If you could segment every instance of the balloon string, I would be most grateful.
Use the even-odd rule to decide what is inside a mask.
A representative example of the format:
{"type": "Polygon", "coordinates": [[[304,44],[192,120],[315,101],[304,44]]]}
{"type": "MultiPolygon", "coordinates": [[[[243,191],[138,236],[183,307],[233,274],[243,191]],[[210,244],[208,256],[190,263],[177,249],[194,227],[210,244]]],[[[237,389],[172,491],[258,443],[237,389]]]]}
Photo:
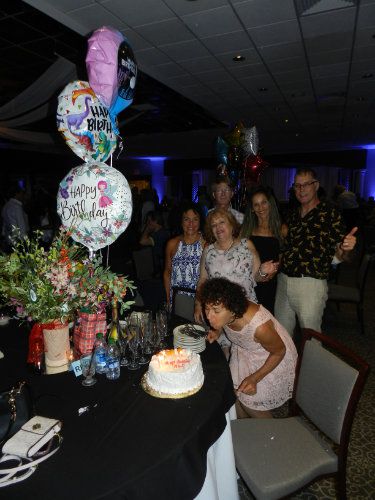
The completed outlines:
{"type": "Polygon", "coordinates": [[[118,146],[119,152],[117,154],[116,158],[117,160],[122,153],[123,151],[123,142],[121,136],[117,136],[119,137],[119,141],[118,146]]]}
{"type": "Polygon", "coordinates": [[[106,266],[108,269],[109,265],[109,248],[110,248],[108,244],[107,249],[107,259],[106,266]]]}
{"type": "Polygon", "coordinates": [[[94,257],[94,250],[91,248],[89,248],[89,257],[90,261],[92,261],[94,257]]]}
{"type": "Polygon", "coordinates": [[[113,166],[112,163],[113,158],[113,154],[111,152],[110,159],[110,166],[112,167],[113,166]]]}

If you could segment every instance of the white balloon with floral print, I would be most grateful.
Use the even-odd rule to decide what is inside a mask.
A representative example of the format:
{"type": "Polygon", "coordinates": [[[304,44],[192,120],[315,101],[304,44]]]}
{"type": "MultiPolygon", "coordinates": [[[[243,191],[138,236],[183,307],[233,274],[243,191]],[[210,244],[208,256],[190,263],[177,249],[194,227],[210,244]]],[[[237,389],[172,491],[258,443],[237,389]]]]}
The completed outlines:
{"type": "Polygon", "coordinates": [[[81,243],[93,251],[100,249],[114,242],[130,223],[132,212],[132,199],[130,187],[124,175],[117,170],[101,162],[90,162],[74,168],[68,173],[60,183],[57,198],[57,210],[63,225],[71,231],[73,239],[81,243]]]}

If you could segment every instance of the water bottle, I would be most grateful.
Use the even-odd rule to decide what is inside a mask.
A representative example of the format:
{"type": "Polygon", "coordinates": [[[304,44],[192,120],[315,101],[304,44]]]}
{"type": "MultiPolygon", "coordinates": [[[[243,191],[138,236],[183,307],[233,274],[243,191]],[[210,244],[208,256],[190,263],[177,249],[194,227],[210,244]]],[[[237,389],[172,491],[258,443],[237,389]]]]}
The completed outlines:
{"type": "Polygon", "coordinates": [[[107,366],[106,377],[111,380],[117,380],[120,376],[120,352],[115,340],[112,338],[110,338],[107,350],[107,366]]]}
{"type": "Polygon", "coordinates": [[[95,344],[94,343],[95,349],[95,354],[96,374],[102,374],[106,373],[107,369],[107,345],[105,341],[102,333],[98,333],[96,337],[95,344]]]}

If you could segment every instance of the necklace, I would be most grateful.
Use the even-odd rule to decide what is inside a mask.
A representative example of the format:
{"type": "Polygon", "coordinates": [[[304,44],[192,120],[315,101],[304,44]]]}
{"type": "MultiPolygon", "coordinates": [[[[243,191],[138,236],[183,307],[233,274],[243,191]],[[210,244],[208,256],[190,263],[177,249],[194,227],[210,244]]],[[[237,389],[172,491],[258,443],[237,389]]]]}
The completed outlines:
{"type": "Polygon", "coordinates": [[[224,254],[227,254],[232,247],[234,243],[234,242],[233,238],[228,248],[227,249],[223,249],[217,246],[218,249],[224,252],[224,254]]]}

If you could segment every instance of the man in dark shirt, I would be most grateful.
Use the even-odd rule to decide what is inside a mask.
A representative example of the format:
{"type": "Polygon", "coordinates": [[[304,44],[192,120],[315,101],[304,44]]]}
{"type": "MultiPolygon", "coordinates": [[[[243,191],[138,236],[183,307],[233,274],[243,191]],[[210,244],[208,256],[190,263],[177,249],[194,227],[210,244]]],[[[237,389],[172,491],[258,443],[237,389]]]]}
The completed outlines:
{"type": "Polygon", "coordinates": [[[337,210],[318,198],[319,183],[314,170],[306,168],[297,170],[293,187],[300,206],[293,211],[288,221],[288,232],[282,260],[281,271],[278,277],[278,284],[275,305],[275,316],[291,335],[293,335],[297,315],[301,328],[311,328],[321,332],[321,322],[327,298],[327,279],[333,258],[337,262],[347,259],[356,242],[355,233],[358,228],[353,228],[351,232],[345,236],[345,228],[341,216],[337,210]]]}

